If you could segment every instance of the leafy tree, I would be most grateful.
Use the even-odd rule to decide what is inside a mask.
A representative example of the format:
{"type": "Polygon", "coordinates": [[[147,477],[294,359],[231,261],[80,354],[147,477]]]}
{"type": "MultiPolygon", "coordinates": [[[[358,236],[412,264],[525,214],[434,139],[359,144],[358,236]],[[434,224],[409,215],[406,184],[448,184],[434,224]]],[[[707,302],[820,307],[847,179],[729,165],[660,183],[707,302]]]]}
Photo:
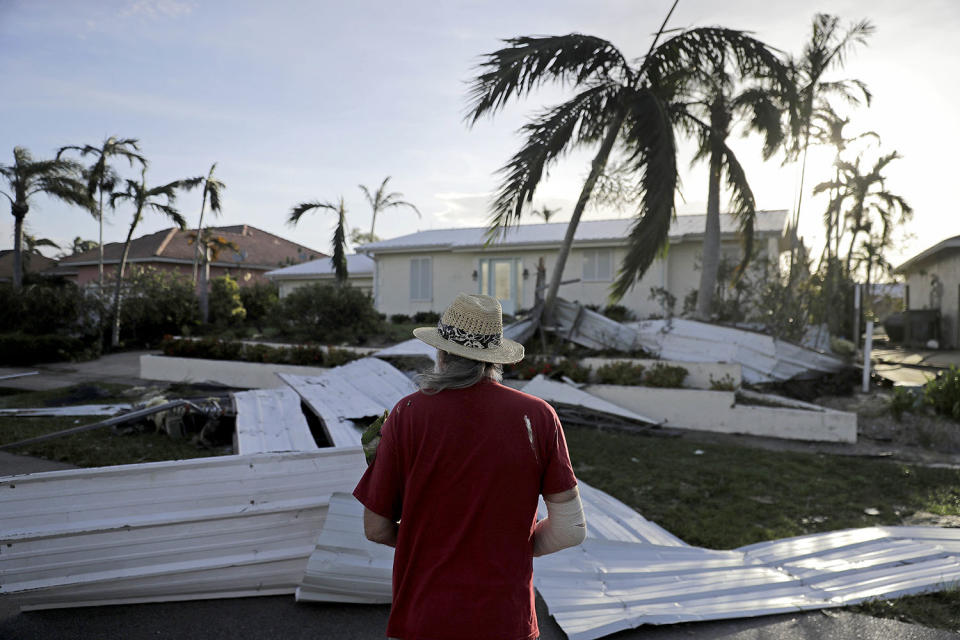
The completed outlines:
{"type": "Polygon", "coordinates": [[[97,241],[93,240],[84,240],[79,236],[74,238],[70,247],[65,250],[70,251],[63,257],[77,255],[89,251],[98,247],[97,241]]]}
{"type": "Polygon", "coordinates": [[[367,337],[380,331],[382,326],[380,317],[374,307],[370,296],[351,286],[331,286],[317,283],[299,287],[281,299],[276,320],[279,328],[285,335],[297,340],[311,340],[325,342],[363,342],[367,337]]]}
{"type": "Polygon", "coordinates": [[[227,274],[212,281],[212,289],[210,293],[210,315],[214,323],[223,326],[237,326],[245,320],[247,313],[243,304],[238,283],[227,274]]]}
{"type": "Polygon", "coordinates": [[[670,107],[684,75],[709,64],[722,52],[737,63],[738,71],[756,64],[769,53],[765,45],[742,32],[719,27],[703,27],[682,31],[660,43],[669,15],[652,41],[648,54],[633,65],[614,45],[604,39],[575,33],[562,36],[509,38],[506,47],[485,56],[470,91],[470,108],[466,120],[472,125],[484,115],[493,115],[515,97],[519,99],[550,80],[578,91],[570,100],[537,114],[523,129],[527,141],[501,170],[505,177],[493,204],[488,236],[490,242],[520,220],[525,204],[530,204],[546,169],[569,150],[599,145],[567,228],[544,303],[544,312],[549,316],[579,221],[596,183],[615,148],[622,150],[637,180],[641,195],[635,222],[629,236],[629,249],[610,292],[614,302],[628,291],[666,245],[674,210],[674,195],[678,184],[673,114],[670,107]]]}
{"type": "Polygon", "coordinates": [[[189,276],[173,271],[167,271],[149,267],[134,266],[130,269],[124,285],[124,301],[122,307],[121,336],[125,344],[149,345],[155,346],[167,335],[182,333],[197,325],[199,318],[196,292],[189,276]]]}
{"type": "MultiPolygon", "coordinates": [[[[202,203],[197,228],[201,236],[204,232],[203,223],[203,218],[208,198],[209,198],[211,212],[215,215],[219,215],[221,211],[221,198],[222,191],[226,188],[225,184],[214,176],[217,163],[213,163],[206,178],[204,179],[203,184],[202,203]]],[[[197,242],[194,260],[193,271],[193,280],[196,285],[198,277],[198,271],[201,260],[206,261],[206,256],[201,257],[202,249],[201,251],[202,242],[197,242]]],[[[204,321],[207,320],[204,313],[204,321]]]]}
{"type": "Polygon", "coordinates": [[[357,228],[355,228],[350,231],[349,237],[352,244],[357,245],[378,242],[381,238],[368,232],[364,232],[357,228]]]}
{"type": "Polygon", "coordinates": [[[138,140],[133,138],[120,138],[111,135],[98,147],[91,145],[61,147],[57,154],[58,160],[66,151],[77,151],[82,158],[89,155],[95,158],[95,162],[84,171],[87,193],[91,199],[97,193],[98,199],[95,214],[98,221],[99,231],[98,250],[98,285],[103,291],[104,280],[103,257],[103,208],[105,196],[109,197],[120,179],[117,173],[109,164],[111,158],[126,158],[132,168],[136,161],[144,168],[148,165],[145,157],[141,155],[138,140]]]}
{"type": "Polygon", "coordinates": [[[277,285],[271,282],[256,282],[241,288],[240,293],[242,303],[246,311],[246,320],[248,324],[252,324],[261,332],[274,314],[279,302],[278,290],[277,285]]]}
{"type": "Polygon", "coordinates": [[[793,102],[793,89],[786,67],[772,51],[761,45],[750,60],[732,61],[725,48],[721,48],[708,64],[688,71],[684,79],[682,94],[674,107],[678,124],[697,144],[694,162],[704,160],[708,162],[708,194],[705,231],[701,255],[701,276],[698,291],[696,315],[701,318],[709,318],[720,261],[720,190],[723,177],[731,194],[732,215],[738,220],[744,246],[739,272],[744,272],[752,254],[756,207],[755,199],[743,169],[727,140],[738,120],[745,121],[747,129],[760,133],[764,138],[763,157],[768,160],[780,146],[784,138],[781,122],[782,108],[793,102]],[[746,72],[748,83],[744,86],[732,66],[737,61],[742,72],[746,72]]]}
{"type": "Polygon", "coordinates": [[[110,197],[110,206],[115,209],[117,202],[129,202],[134,208],[134,214],[123,247],[120,261],[117,268],[113,307],[114,319],[111,340],[111,345],[116,348],[120,343],[121,313],[121,295],[124,283],[124,272],[131,242],[136,228],[141,220],[145,210],[152,210],[165,216],[183,230],[186,226],[186,220],[174,206],[177,190],[194,188],[200,184],[202,178],[179,180],[155,187],[148,187],[146,179],[146,167],[143,167],[140,182],[127,179],[125,183],[125,190],[112,193],[110,197]]]}
{"type": "Polygon", "coordinates": [[[369,235],[370,238],[376,238],[375,233],[375,223],[378,212],[397,207],[407,207],[411,209],[420,217],[422,217],[420,212],[415,205],[401,199],[404,194],[397,192],[386,193],[387,186],[390,176],[387,176],[383,181],[375,193],[371,194],[370,190],[365,185],[358,185],[371,207],[372,211],[371,225],[369,235]]]}
{"type": "Polygon", "coordinates": [[[20,289],[23,282],[24,221],[30,209],[30,198],[41,193],[57,198],[65,202],[91,209],[91,201],[82,184],[77,178],[79,171],[78,164],[63,159],[45,160],[34,160],[31,154],[25,148],[15,147],[13,152],[14,156],[14,163],[10,165],[0,165],[0,173],[6,181],[7,190],[0,190],[1,194],[9,200],[14,221],[13,266],[13,289],[20,289]]]}
{"type": "Polygon", "coordinates": [[[338,221],[333,238],[333,252],[331,260],[334,267],[336,280],[339,285],[344,285],[348,279],[346,253],[346,210],[344,200],[341,195],[338,204],[317,201],[300,203],[292,208],[287,221],[291,224],[296,225],[305,213],[317,209],[326,209],[336,212],[338,216],[338,221]]]}

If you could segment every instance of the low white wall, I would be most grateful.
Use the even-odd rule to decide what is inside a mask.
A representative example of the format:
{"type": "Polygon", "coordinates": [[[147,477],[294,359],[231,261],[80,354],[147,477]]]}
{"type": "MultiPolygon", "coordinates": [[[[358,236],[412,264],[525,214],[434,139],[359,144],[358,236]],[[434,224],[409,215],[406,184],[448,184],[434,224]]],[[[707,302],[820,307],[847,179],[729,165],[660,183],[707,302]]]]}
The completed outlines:
{"type": "Polygon", "coordinates": [[[592,368],[595,373],[599,367],[616,362],[626,361],[635,364],[643,365],[646,369],[650,369],[656,364],[663,364],[671,366],[679,366],[685,368],[688,372],[683,384],[684,388],[703,389],[710,389],[711,383],[711,377],[718,382],[728,375],[733,381],[734,388],[739,389],[742,382],[742,366],[738,363],[697,363],[650,359],[591,357],[581,359],[581,363],[592,368]]]}
{"type": "Polygon", "coordinates": [[[857,431],[857,414],[820,408],[816,410],[747,405],[737,406],[734,392],[682,389],[665,389],[645,387],[606,385],[590,385],[583,390],[617,405],[662,422],[667,427],[812,441],[843,442],[856,443],[857,431]]]}
{"type": "Polygon", "coordinates": [[[281,373],[289,373],[299,375],[317,375],[328,369],[295,365],[252,363],[247,362],[147,355],[141,355],[140,360],[140,378],[154,380],[177,382],[212,382],[240,388],[277,388],[287,386],[276,374],[281,373]]]}

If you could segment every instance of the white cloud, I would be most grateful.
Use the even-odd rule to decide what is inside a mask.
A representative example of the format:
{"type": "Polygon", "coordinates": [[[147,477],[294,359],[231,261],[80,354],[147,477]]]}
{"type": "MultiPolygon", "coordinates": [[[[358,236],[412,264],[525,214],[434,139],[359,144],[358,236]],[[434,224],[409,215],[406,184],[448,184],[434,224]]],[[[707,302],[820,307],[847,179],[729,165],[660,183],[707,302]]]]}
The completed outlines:
{"type": "Polygon", "coordinates": [[[190,14],[195,7],[194,3],[175,0],[135,0],[126,6],[121,12],[122,17],[138,17],[153,20],[164,18],[176,18],[190,14]]]}
{"type": "Polygon", "coordinates": [[[438,224],[438,228],[451,227],[472,227],[485,226],[489,218],[489,205],[492,197],[492,193],[465,193],[447,192],[434,194],[434,198],[442,203],[443,209],[430,214],[438,224]]]}

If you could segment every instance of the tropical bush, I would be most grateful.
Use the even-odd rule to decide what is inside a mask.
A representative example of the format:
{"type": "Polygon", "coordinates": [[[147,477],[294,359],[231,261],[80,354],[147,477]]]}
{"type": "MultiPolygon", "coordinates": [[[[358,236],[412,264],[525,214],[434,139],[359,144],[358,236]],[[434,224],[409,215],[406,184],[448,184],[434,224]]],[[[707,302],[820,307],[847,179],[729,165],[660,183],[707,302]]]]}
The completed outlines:
{"type": "Polygon", "coordinates": [[[637,364],[627,361],[617,361],[600,366],[596,372],[595,381],[600,384],[627,385],[643,385],[645,368],[642,364],[637,364]]]}
{"type": "Polygon", "coordinates": [[[389,317],[391,323],[396,324],[403,324],[411,322],[411,318],[409,315],[400,313],[401,314],[394,314],[389,317]]]}
{"type": "Polygon", "coordinates": [[[960,371],[955,366],[951,366],[948,370],[942,371],[933,379],[926,383],[923,395],[925,403],[933,408],[936,413],[950,417],[955,420],[960,420],[960,371]]]}
{"type": "Polygon", "coordinates": [[[249,362],[333,367],[341,365],[364,356],[344,349],[328,348],[318,345],[293,345],[289,347],[258,344],[246,344],[241,342],[208,338],[197,340],[179,339],[168,336],[161,345],[165,355],[173,357],[196,358],[219,360],[232,360],[249,362]]]}
{"type": "Polygon", "coordinates": [[[0,365],[28,365],[37,363],[89,359],[97,356],[99,352],[99,343],[94,340],[85,340],[78,337],[59,334],[42,334],[38,335],[19,332],[12,333],[0,333],[0,365]]]}
{"type": "Polygon", "coordinates": [[[257,282],[243,287],[239,291],[242,305],[246,312],[246,323],[255,327],[262,333],[275,314],[279,301],[278,289],[276,285],[270,282],[257,282]]]}
{"type": "Polygon", "coordinates": [[[225,275],[214,279],[211,283],[209,306],[210,322],[215,325],[224,327],[239,326],[247,318],[247,312],[243,304],[238,283],[228,275],[225,275]]]}
{"type": "Polygon", "coordinates": [[[590,367],[584,366],[577,360],[573,358],[558,360],[545,356],[532,356],[526,358],[520,363],[505,366],[505,372],[512,377],[524,380],[531,379],[540,374],[552,379],[561,379],[565,376],[576,382],[584,383],[589,381],[591,372],[590,367]]]}
{"type": "Polygon", "coordinates": [[[682,366],[667,365],[660,363],[655,363],[647,372],[644,378],[644,384],[651,387],[674,388],[678,388],[683,386],[683,382],[689,372],[682,366]]]}
{"type": "Polygon", "coordinates": [[[441,317],[439,313],[431,311],[421,311],[415,313],[413,316],[413,322],[421,324],[435,324],[439,322],[441,317]]]}
{"type": "Polygon", "coordinates": [[[368,336],[378,333],[381,328],[381,321],[369,295],[351,286],[334,286],[319,284],[311,284],[296,289],[282,300],[275,318],[275,323],[283,334],[293,339],[303,341],[364,343],[368,336]]]}
{"type": "Polygon", "coordinates": [[[185,275],[148,267],[131,269],[130,275],[126,277],[125,291],[121,312],[121,339],[125,345],[157,345],[165,335],[187,333],[199,323],[199,307],[195,289],[191,279],[185,275]]]}

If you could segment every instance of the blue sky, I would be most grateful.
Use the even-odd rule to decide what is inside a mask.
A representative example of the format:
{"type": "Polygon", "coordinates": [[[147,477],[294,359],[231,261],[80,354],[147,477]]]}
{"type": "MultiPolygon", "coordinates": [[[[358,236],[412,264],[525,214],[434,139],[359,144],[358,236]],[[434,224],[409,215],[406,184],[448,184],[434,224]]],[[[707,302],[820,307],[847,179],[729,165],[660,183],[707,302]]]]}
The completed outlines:
{"type": "MultiPolygon", "coordinates": [[[[26,146],[37,157],[51,156],[60,145],[99,143],[109,134],[139,138],[151,164],[149,179],[154,184],[204,174],[214,160],[227,187],[221,224],[248,223],[328,252],[333,215],[312,214],[295,229],[284,223],[291,206],[302,201],[347,199],[349,224],[367,229],[371,216],[357,185],[376,186],[385,177],[424,213],[421,220],[404,208],[387,212],[377,220],[377,234],[386,238],[422,229],[484,224],[490,192],[498,186],[495,172],[518,147],[517,131],[528,113],[565,95],[553,87],[470,129],[463,122],[467,82],[480,55],[498,48],[501,37],[578,31],[610,39],[630,57],[642,56],[670,4],[668,0],[429,2],[235,2],[175,0],[133,0],[69,2],[0,0],[0,76],[5,80],[0,105],[0,163],[11,163],[13,146],[26,146]]],[[[872,109],[851,112],[850,133],[873,129],[882,136],[882,151],[897,149],[905,158],[891,165],[889,186],[915,206],[916,216],[894,257],[894,262],[960,230],[952,188],[956,175],[946,151],[960,139],[957,35],[960,31],[960,4],[953,0],[788,2],[681,0],[670,25],[680,27],[718,24],[749,31],[776,48],[799,53],[815,11],[833,12],[848,22],[868,17],[878,28],[868,47],[857,50],[840,76],[866,80],[876,97],[872,109]]],[[[756,140],[736,140],[736,148],[762,208],[791,209],[796,195],[798,167],[760,160],[756,140]]],[[[76,236],[95,238],[98,230],[90,214],[39,198],[26,219],[33,234],[67,242],[76,236]]],[[[569,218],[590,158],[573,153],[554,168],[535,202],[562,208],[556,219],[569,218]]],[[[703,212],[707,178],[701,167],[688,168],[689,148],[683,147],[683,213],[703,212]]],[[[107,241],[122,240],[132,212],[122,209],[108,215],[107,241]]],[[[821,203],[808,199],[801,231],[813,239],[819,234],[821,203]]],[[[807,185],[829,177],[828,153],[813,153],[807,185]]],[[[197,193],[181,195],[177,205],[194,225],[201,205],[197,193]]],[[[0,211],[0,247],[11,247],[12,216],[0,211]]],[[[137,234],[170,226],[166,220],[148,213],[137,234]]],[[[590,209],[588,217],[615,217],[632,212],[590,209]]]]}

